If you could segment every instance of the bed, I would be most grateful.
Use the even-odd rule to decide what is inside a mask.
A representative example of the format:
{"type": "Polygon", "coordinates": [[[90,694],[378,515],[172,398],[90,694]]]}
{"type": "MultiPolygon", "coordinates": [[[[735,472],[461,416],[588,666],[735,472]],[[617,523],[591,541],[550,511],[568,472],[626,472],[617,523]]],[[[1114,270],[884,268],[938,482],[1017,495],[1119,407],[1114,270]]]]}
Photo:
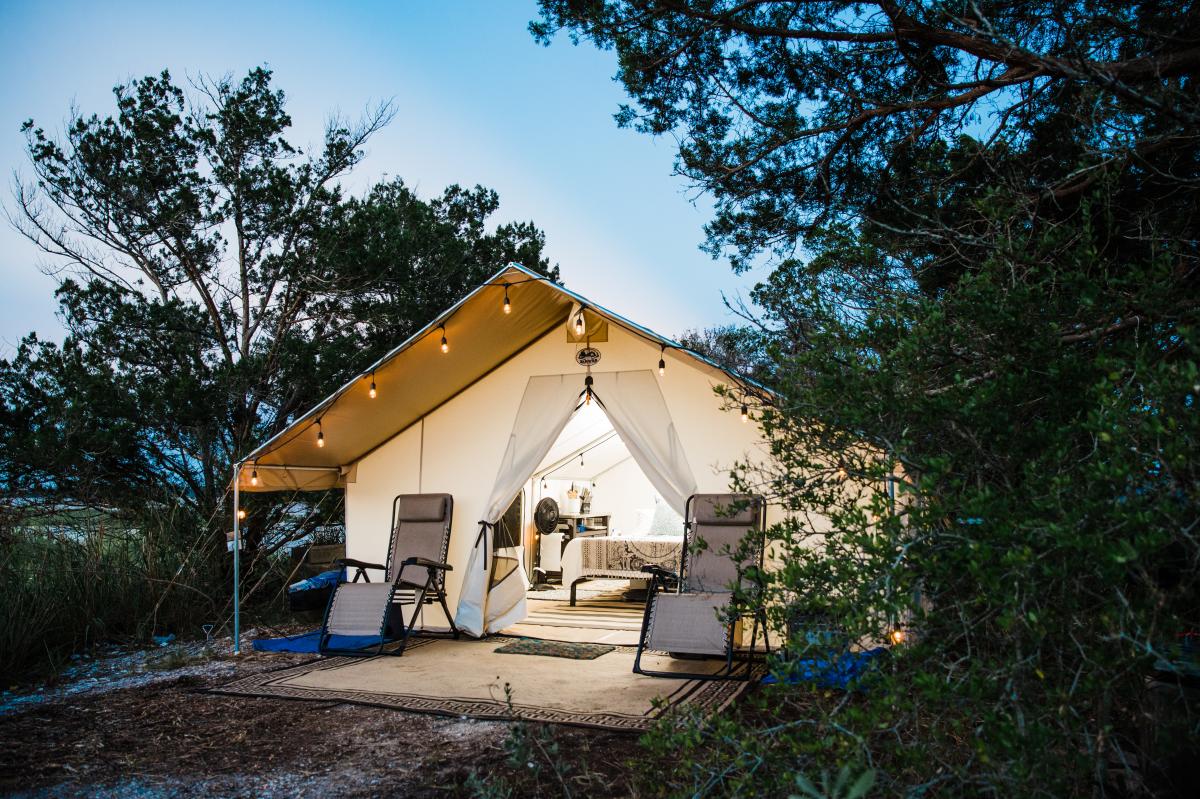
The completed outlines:
{"type": "Polygon", "coordinates": [[[576,583],[593,578],[647,579],[641,568],[645,565],[658,565],[676,572],[680,569],[683,537],[681,532],[679,536],[641,534],[641,535],[576,537],[567,543],[562,555],[562,586],[570,586],[570,605],[576,605],[576,583]]]}

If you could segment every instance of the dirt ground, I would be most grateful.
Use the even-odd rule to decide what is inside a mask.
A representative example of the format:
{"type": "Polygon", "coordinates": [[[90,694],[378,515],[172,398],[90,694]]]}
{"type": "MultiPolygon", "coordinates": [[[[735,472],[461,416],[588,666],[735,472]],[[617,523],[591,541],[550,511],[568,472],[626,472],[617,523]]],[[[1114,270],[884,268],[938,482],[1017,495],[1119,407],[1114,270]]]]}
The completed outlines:
{"type": "MultiPolygon", "coordinates": [[[[510,764],[508,724],[426,715],[339,703],[223,696],[203,692],[237,676],[306,660],[312,656],[248,653],[236,658],[224,654],[129,680],[128,688],[119,680],[99,680],[84,691],[65,686],[35,696],[9,697],[0,717],[0,793],[20,797],[92,796],[97,797],[339,797],[380,796],[433,797],[482,795],[471,774],[503,780],[514,789],[511,795],[564,795],[563,784],[543,763],[510,764]]],[[[627,734],[558,726],[543,730],[570,766],[562,778],[571,796],[631,796],[626,763],[636,752],[636,738],[627,734]]]]}

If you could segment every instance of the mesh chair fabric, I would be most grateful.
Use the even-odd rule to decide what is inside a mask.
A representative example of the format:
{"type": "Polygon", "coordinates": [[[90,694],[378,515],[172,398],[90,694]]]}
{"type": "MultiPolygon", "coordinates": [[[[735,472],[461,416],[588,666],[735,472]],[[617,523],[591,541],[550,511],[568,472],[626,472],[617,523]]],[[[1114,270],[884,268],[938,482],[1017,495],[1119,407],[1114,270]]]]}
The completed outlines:
{"type": "Polygon", "coordinates": [[[392,585],[385,583],[344,583],[337,588],[328,616],[326,632],[335,635],[362,636],[376,636],[380,634],[383,618],[391,597],[392,585]]]}
{"type": "Polygon", "coordinates": [[[655,650],[677,653],[704,655],[723,655],[729,650],[728,624],[721,616],[721,612],[728,604],[730,598],[727,593],[690,593],[686,594],[656,594],[651,608],[646,638],[646,647],[655,650]]]}

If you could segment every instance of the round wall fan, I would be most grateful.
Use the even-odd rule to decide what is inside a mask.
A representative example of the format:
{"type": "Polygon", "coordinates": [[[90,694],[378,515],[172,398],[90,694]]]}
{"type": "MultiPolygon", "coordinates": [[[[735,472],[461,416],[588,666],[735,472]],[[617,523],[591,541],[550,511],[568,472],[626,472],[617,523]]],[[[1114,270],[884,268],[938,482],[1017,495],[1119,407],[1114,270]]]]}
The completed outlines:
{"type": "Polygon", "coordinates": [[[540,534],[549,534],[556,530],[559,518],[559,510],[557,502],[552,498],[547,497],[539,501],[534,512],[534,520],[536,528],[540,534]]]}

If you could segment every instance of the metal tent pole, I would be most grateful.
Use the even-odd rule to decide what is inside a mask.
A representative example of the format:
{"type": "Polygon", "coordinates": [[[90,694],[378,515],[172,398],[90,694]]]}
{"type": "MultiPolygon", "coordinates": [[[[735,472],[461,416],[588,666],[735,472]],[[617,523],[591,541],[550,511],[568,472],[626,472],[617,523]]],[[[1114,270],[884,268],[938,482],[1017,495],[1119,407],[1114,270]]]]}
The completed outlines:
{"type": "Polygon", "coordinates": [[[233,651],[234,655],[240,655],[240,551],[241,547],[240,512],[240,478],[241,464],[237,462],[234,466],[233,481],[233,522],[234,526],[233,545],[233,651]]]}

